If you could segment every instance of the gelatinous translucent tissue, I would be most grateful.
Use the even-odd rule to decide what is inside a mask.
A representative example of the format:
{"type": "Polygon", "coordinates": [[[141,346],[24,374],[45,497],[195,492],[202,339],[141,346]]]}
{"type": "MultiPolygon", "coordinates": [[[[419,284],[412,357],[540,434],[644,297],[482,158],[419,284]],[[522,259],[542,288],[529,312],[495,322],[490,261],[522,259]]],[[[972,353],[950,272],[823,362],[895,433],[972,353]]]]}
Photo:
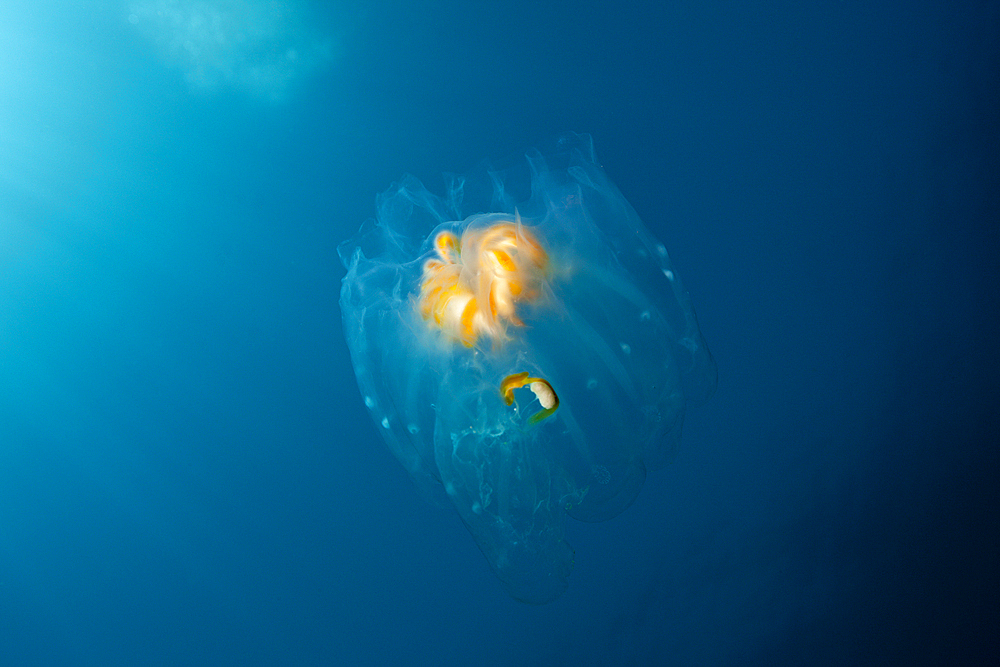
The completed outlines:
{"type": "Polygon", "coordinates": [[[530,151],[520,168],[483,178],[492,192],[474,193],[475,181],[453,176],[443,199],[409,176],[377,198],[377,216],[338,249],[347,270],[340,295],[345,331],[362,396],[388,446],[424,490],[450,500],[511,597],[540,605],[564,592],[575,554],[565,539],[565,516],[596,522],[616,516],[636,498],[648,468],[668,463],[677,448],[686,406],[708,400],[716,385],[716,368],[702,338],[688,296],[672,268],[665,247],[653,237],[596,162],[589,135],[562,136],[549,154],[530,151]]]}

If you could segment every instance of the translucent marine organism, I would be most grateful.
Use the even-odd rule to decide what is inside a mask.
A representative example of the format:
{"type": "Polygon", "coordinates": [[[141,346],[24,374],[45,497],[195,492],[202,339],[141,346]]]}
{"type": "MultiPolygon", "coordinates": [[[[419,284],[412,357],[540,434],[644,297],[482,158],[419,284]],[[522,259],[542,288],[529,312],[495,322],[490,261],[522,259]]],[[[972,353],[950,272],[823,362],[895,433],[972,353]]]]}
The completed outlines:
{"type": "Polygon", "coordinates": [[[650,234],[626,200],[597,165],[589,135],[565,135],[549,155],[529,151],[522,172],[490,173],[492,195],[476,201],[466,178],[453,178],[445,198],[434,195],[409,176],[378,198],[378,215],[338,249],[347,271],[340,294],[345,330],[361,393],[386,443],[423,489],[453,504],[507,591],[516,599],[538,604],[552,600],[565,590],[575,554],[565,540],[565,516],[599,522],[621,513],[636,497],[649,468],[669,462],[676,450],[687,405],[705,402],[714,391],[717,370],[701,336],[688,296],[670,264],[665,248],[650,234]]]}

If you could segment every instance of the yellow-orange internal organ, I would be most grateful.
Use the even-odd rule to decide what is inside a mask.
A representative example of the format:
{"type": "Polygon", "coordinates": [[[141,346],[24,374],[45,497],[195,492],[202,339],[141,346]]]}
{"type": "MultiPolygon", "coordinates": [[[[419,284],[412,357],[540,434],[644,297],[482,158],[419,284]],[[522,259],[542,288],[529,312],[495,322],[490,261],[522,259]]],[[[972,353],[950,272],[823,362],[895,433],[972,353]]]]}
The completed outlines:
{"type": "Polygon", "coordinates": [[[543,378],[530,377],[527,371],[506,376],[501,383],[500,390],[505,402],[508,406],[512,404],[514,399],[513,390],[527,386],[535,396],[542,408],[529,419],[529,423],[535,424],[553,414],[559,408],[559,401],[558,396],[550,383],[543,378]]]}
{"type": "Polygon", "coordinates": [[[435,257],[426,260],[423,267],[419,306],[421,315],[430,325],[439,329],[451,339],[472,348],[482,336],[498,343],[507,339],[508,326],[524,326],[517,314],[517,304],[539,300],[548,260],[546,252],[533,234],[522,225],[516,213],[514,219],[484,227],[467,227],[459,240],[452,231],[442,231],[434,238],[435,257]]]}

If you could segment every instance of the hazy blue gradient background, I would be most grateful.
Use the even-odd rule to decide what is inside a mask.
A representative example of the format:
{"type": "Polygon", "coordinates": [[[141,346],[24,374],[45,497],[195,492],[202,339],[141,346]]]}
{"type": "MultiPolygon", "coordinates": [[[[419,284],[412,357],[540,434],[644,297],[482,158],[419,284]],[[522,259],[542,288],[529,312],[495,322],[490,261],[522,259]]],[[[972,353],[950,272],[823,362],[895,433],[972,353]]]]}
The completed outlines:
{"type": "Polygon", "coordinates": [[[1000,249],[1000,8],[992,1],[647,2],[266,2],[261,0],[7,1],[0,4],[0,665],[695,665],[994,664],[1000,611],[998,480],[998,253],[1000,249]],[[454,512],[426,504],[380,440],[357,391],[340,323],[338,243],[374,213],[374,196],[407,171],[438,189],[441,171],[463,171],[485,158],[506,158],[566,130],[590,132],[606,171],[665,245],[690,292],[720,371],[719,391],[706,406],[689,414],[678,460],[650,476],[636,504],[611,523],[569,525],[577,563],[565,596],[542,608],[508,599],[454,512]]]}

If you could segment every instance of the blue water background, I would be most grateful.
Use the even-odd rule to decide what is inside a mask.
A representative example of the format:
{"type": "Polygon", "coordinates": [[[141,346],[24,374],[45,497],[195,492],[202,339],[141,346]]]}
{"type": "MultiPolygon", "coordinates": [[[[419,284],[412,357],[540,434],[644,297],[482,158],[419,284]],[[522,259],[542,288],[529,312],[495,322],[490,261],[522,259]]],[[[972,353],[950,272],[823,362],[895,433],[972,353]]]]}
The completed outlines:
{"type": "Polygon", "coordinates": [[[998,510],[998,258],[1000,230],[1000,10],[996,2],[457,2],[93,1],[13,0],[0,6],[0,665],[696,665],[995,664],[1000,608],[1000,516],[998,510]],[[568,130],[591,132],[604,168],[667,248],[692,297],[721,374],[716,397],[688,415],[678,460],[649,476],[636,504],[610,523],[569,525],[577,560],[567,593],[547,607],[529,607],[507,598],[454,511],[426,504],[379,438],[357,391],[340,322],[338,244],[374,213],[374,196],[407,171],[440,189],[440,173],[514,155],[568,130]]]}

